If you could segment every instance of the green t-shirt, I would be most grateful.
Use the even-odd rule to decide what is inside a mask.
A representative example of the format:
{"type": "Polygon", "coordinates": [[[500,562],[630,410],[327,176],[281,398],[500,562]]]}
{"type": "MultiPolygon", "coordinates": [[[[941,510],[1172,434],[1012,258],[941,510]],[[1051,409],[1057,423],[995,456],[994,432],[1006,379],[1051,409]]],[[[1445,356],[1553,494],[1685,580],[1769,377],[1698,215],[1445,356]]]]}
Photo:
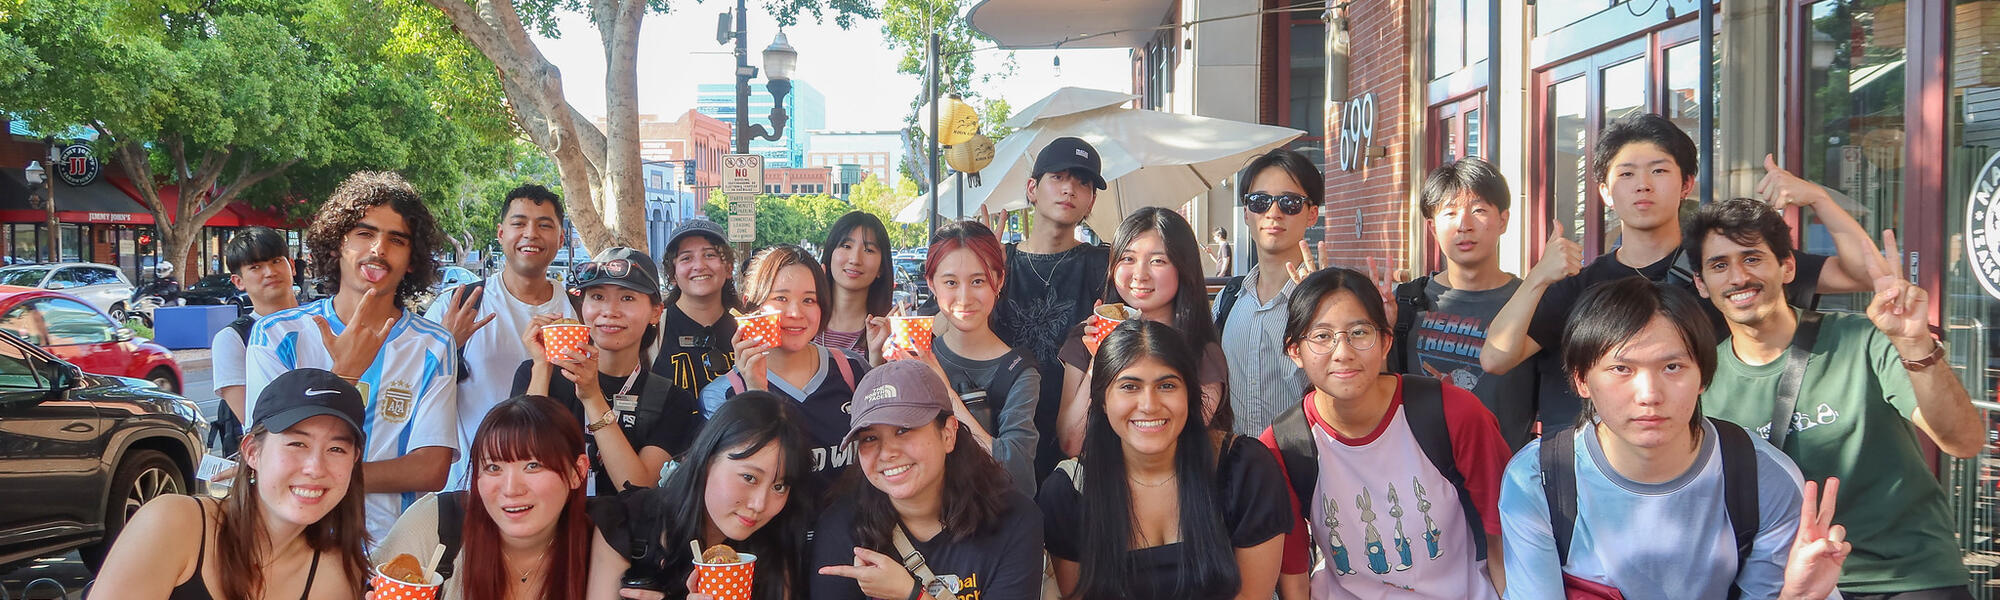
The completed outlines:
{"type": "MultiPolygon", "coordinates": [[[[1962,563],[1944,491],[1923,458],[1910,416],[1916,407],[1912,383],[1892,344],[1864,315],[1825,313],[1792,415],[1792,430],[1782,450],[1794,459],[1805,479],[1841,478],[1834,522],[1845,526],[1853,551],[1844,566],[1840,586],[1843,591],[1871,593],[1894,592],[1967,585],[1968,574],[1962,563]]],[[[1768,438],[1778,382],[1787,360],[1784,356],[1759,367],[1742,362],[1727,339],[1718,344],[1716,376],[1703,397],[1703,413],[1748,427],[1768,438]]]]}

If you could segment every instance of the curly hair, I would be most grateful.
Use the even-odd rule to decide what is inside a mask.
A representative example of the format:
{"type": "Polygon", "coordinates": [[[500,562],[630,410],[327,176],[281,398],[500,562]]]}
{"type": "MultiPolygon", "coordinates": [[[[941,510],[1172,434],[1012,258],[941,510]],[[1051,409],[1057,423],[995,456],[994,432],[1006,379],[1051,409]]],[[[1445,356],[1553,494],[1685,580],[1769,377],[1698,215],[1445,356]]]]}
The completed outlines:
{"type": "Polygon", "coordinates": [[[377,206],[387,205],[404,219],[410,235],[410,254],[406,271],[398,285],[394,300],[399,309],[408,306],[410,300],[430,287],[438,278],[439,264],[432,253],[443,241],[434,217],[420,200],[414,188],[398,174],[392,172],[360,171],[350,176],[336,188],[315,216],[304,240],[311,262],[323,276],[317,288],[322,295],[336,295],[341,285],[340,256],[345,235],[359,223],[366,211],[377,206]]]}

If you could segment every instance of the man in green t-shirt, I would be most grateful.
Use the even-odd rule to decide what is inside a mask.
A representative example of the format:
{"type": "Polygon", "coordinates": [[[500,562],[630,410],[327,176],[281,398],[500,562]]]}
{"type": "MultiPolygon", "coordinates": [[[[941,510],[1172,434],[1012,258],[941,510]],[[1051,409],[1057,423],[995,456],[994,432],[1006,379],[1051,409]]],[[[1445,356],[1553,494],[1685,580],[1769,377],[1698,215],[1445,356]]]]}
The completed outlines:
{"type": "MultiPolygon", "coordinates": [[[[1927,294],[1904,279],[1899,260],[1877,259],[1869,266],[1876,294],[1864,315],[1830,313],[1821,316],[1786,428],[1775,436],[1807,480],[1840,477],[1837,522],[1845,526],[1854,551],[1845,562],[1840,588],[1846,598],[1971,599],[1943,489],[1928,467],[1913,429],[1923,429],[1945,452],[1965,459],[1977,455],[1985,441],[1984,423],[1944,356],[1943,345],[1929,334],[1927,294]]],[[[1788,306],[1783,288],[1795,275],[1791,231],[1779,212],[1760,200],[1737,199],[1705,205],[1687,224],[1688,255],[1697,257],[1698,290],[1726,316],[1731,335],[1718,345],[1718,372],[1703,404],[1710,414],[1749,427],[1771,439],[1783,374],[1805,312],[1788,306]]],[[[1890,257],[1899,257],[1892,231],[1882,234],[1890,257]]]]}

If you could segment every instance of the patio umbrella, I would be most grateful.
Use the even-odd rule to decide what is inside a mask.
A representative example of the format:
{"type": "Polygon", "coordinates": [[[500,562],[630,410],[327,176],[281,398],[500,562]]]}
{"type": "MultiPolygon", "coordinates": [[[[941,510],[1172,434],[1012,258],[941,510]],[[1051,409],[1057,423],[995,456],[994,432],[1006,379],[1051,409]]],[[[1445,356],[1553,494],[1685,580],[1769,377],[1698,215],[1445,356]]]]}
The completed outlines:
{"type": "MultiPolygon", "coordinates": [[[[1025,187],[1038,152],[1055,138],[1072,136],[1084,139],[1098,150],[1108,188],[1099,192],[1087,223],[1102,235],[1109,235],[1124,214],[1145,206],[1177,207],[1233,176],[1251,157],[1284,144],[1305,133],[1295,129],[1198,116],[1119,107],[1116,103],[1079,110],[1058,100],[1060,96],[1109,98],[1110,92],[1066,88],[1034,105],[1046,113],[1064,113],[1039,118],[999,142],[993,162],[981,171],[977,185],[967,176],[960,201],[961,182],[953,177],[940,182],[938,214],[949,220],[980,214],[981,207],[994,212],[1027,208],[1025,187]]],[[[900,222],[924,222],[927,203],[920,199],[897,216],[900,222]]]]}

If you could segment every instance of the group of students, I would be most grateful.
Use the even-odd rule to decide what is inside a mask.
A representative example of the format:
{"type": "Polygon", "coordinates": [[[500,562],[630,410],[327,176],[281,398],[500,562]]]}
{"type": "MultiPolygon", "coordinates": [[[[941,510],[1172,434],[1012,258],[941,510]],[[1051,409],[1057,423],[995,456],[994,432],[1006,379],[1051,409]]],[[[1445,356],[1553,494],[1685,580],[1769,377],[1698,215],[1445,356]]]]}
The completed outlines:
{"type": "Polygon", "coordinates": [[[1446,268],[1398,285],[1383,267],[1325,268],[1303,238],[1324,204],[1322,175],[1302,154],[1278,149],[1250,161],[1237,181],[1255,259],[1210,302],[1194,230],[1176,211],[1148,208],[1125,215],[1108,246],[1081,243],[1075,234],[1104,185],[1095,148],[1075,137],[1050,142],[1025,189],[1036,223],[1022,243],[1004,245],[979,221],[952,222],[934,232],[923,274],[934,294],[931,345],[890,343],[890,246],[881,221],[858,211],[836,221],[819,257],[790,244],[762,249],[741,265],[715,223],[691,220],[672,233],[660,262],[629,248],[604,249],[559,284],[544,277],[563,231],[560,199],[537,185],[509,192],[497,233],[506,267],[484,281],[449,291],[422,318],[403,307],[435,278],[436,227],[410,187],[392,174],[358,173],[328,198],[305,241],[330,297],[300,307],[288,299],[292,265],[276,232],[245,231],[225,250],[233,279],[257,304],[251,319],[217,334],[216,386],[245,425],[235,491],[223,500],[168,498],[143,506],[107,560],[92,593],[118,598],[353,598],[365,595],[371,564],[442,547],[443,598],[697,598],[697,549],[724,543],[757,557],[753,598],[992,600],[1043,598],[1969,598],[1940,486],[1924,467],[1917,429],[1955,456],[1976,454],[1986,434],[1925,322],[1929,300],[1873,242],[1824,190],[1770,165],[1760,198],[1709,202],[1681,223],[1696,168],[1691,139],[1664,118],[1644,114],[1611,123],[1593,156],[1593,173],[1619,219],[1624,244],[1589,265],[1559,232],[1525,279],[1500,271],[1496,249],[1510,217],[1507,183],[1478,158],[1447,164],[1428,176],[1420,207],[1446,268]],[[1812,206],[1840,249],[1835,261],[1794,251],[1781,208],[1812,206]],[[1866,316],[1811,312],[1813,292],[1874,291],[1866,316]],[[589,327],[587,344],[550,356],[542,327],[568,317],[589,327]],[[769,338],[739,330],[731,312],[776,314],[769,338]],[[1090,322],[1096,307],[1117,302],[1137,318],[1090,322]]]}

